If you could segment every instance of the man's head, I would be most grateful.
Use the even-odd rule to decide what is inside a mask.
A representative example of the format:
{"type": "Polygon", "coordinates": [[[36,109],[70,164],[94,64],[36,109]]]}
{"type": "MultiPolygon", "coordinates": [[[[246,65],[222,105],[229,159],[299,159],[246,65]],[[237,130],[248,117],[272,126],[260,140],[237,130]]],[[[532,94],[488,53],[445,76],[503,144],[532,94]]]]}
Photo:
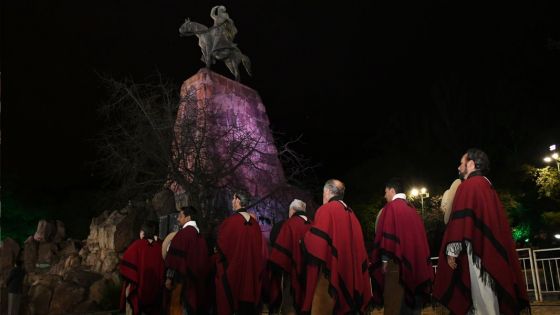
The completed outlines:
{"type": "Polygon", "coordinates": [[[328,203],[331,198],[336,197],[340,198],[341,200],[344,196],[345,191],[345,187],[344,184],[340,181],[336,179],[330,179],[326,181],[326,182],[323,189],[323,204],[324,204],[328,203]]]}
{"type": "Polygon", "coordinates": [[[249,205],[250,201],[249,195],[247,193],[239,191],[239,192],[234,193],[232,201],[232,207],[235,212],[241,208],[245,208],[249,205]]]}
{"type": "Polygon", "coordinates": [[[157,227],[156,222],[152,221],[147,221],[142,224],[140,231],[140,238],[143,239],[151,239],[153,240],[157,232],[157,227]]]}
{"type": "Polygon", "coordinates": [[[177,221],[180,225],[180,226],[184,226],[187,222],[192,221],[196,221],[197,210],[195,207],[191,206],[184,206],[186,207],[181,207],[178,214],[177,221]]]}
{"type": "Polygon", "coordinates": [[[298,199],[294,199],[291,203],[289,207],[289,217],[292,217],[295,212],[301,211],[305,212],[306,210],[306,203],[298,199]]]}
{"type": "Polygon", "coordinates": [[[404,188],[402,182],[399,178],[393,177],[395,178],[392,178],[386,183],[385,188],[385,194],[384,196],[387,202],[391,202],[392,201],[394,196],[399,193],[404,193],[404,188]]]}
{"type": "Polygon", "coordinates": [[[475,171],[480,171],[484,175],[488,173],[490,169],[490,162],[486,153],[479,149],[471,148],[463,155],[461,159],[461,163],[458,168],[459,174],[462,179],[467,179],[470,174],[475,171]]]}

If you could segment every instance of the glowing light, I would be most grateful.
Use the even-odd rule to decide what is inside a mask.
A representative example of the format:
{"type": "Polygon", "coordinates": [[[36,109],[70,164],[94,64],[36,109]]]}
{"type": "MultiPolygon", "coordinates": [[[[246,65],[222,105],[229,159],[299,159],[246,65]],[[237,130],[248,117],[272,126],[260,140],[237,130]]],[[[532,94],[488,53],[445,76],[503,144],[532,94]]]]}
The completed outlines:
{"type": "Polygon", "coordinates": [[[421,193],[424,194],[428,191],[427,190],[424,186],[422,189],[421,187],[421,193]]]}
{"type": "Polygon", "coordinates": [[[526,239],[530,236],[530,229],[528,225],[522,224],[523,225],[515,226],[512,230],[512,232],[514,240],[518,241],[526,239]]]}
{"type": "Polygon", "coordinates": [[[552,160],[552,158],[550,157],[545,157],[543,160],[548,163],[550,163],[552,160]]]}
{"type": "Polygon", "coordinates": [[[552,145],[550,145],[549,148],[550,151],[555,151],[556,149],[556,145],[554,144],[552,145]]]}
{"type": "Polygon", "coordinates": [[[553,236],[557,239],[560,239],[560,234],[556,234],[553,236]]]}
{"type": "Polygon", "coordinates": [[[415,197],[418,196],[419,192],[418,189],[415,188],[411,190],[411,195],[415,197]]]}
{"type": "Polygon", "coordinates": [[[556,159],[557,161],[559,157],[558,153],[554,153],[553,155],[552,153],[552,158],[556,159]]]}

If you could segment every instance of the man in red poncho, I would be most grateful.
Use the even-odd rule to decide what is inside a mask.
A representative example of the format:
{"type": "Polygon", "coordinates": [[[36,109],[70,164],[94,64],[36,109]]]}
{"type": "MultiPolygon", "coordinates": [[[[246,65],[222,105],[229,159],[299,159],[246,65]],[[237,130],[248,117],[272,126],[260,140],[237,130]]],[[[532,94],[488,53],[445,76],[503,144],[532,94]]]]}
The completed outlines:
{"type": "Polygon", "coordinates": [[[469,149],[462,157],[458,170],[463,181],[457,189],[453,203],[451,216],[444,235],[434,287],[433,296],[454,314],[518,314],[529,305],[527,293],[507,216],[503,207],[490,181],[484,176],[489,169],[489,160],[486,154],[478,149],[469,149]]]}
{"type": "Polygon", "coordinates": [[[166,287],[171,290],[178,284],[176,289],[181,290],[181,299],[182,309],[188,314],[208,314],[209,298],[209,287],[210,259],[206,242],[200,231],[195,219],[198,211],[193,206],[189,206],[180,208],[177,220],[182,228],[177,233],[171,241],[165,261],[167,270],[166,275],[166,287]]]}
{"type": "Polygon", "coordinates": [[[161,241],[157,240],[156,231],[156,223],[150,221],[143,224],[140,234],[140,239],[133,242],[125,251],[119,267],[120,274],[124,279],[123,288],[121,294],[121,310],[125,310],[125,303],[131,310],[134,315],[146,314],[155,315],[161,313],[161,305],[162,291],[164,279],[164,262],[162,258],[162,245],[161,241]]]}
{"type": "Polygon", "coordinates": [[[278,236],[272,246],[272,252],[270,257],[270,261],[272,265],[279,269],[280,275],[283,279],[283,289],[282,314],[300,314],[303,304],[305,296],[305,267],[303,259],[303,253],[301,245],[305,234],[311,227],[311,222],[305,213],[306,205],[303,201],[296,199],[290,204],[289,211],[289,218],[282,226],[278,236]]]}
{"type": "Polygon", "coordinates": [[[233,195],[232,206],[235,213],[224,221],[219,227],[217,241],[217,248],[219,256],[216,268],[216,301],[219,315],[240,314],[257,314],[257,309],[259,305],[262,286],[263,269],[265,261],[263,257],[263,238],[260,227],[256,220],[248,214],[245,208],[249,203],[249,196],[240,192],[233,195]]]}
{"type": "Polygon", "coordinates": [[[372,281],[375,305],[384,306],[384,314],[420,314],[423,304],[429,297],[433,276],[433,271],[430,260],[430,255],[426,233],[422,219],[414,208],[407,202],[402,183],[399,178],[392,178],[386,185],[385,192],[386,206],[381,210],[376,227],[374,246],[371,256],[372,268],[372,281]]]}
{"type": "Polygon", "coordinates": [[[368,271],[368,260],[361,227],[353,211],[343,201],[345,186],[340,180],[330,179],[325,184],[323,190],[323,204],[317,211],[312,226],[304,238],[304,244],[309,260],[307,270],[306,294],[303,311],[313,314],[363,314],[370,302],[372,297],[370,277],[368,271]]]}

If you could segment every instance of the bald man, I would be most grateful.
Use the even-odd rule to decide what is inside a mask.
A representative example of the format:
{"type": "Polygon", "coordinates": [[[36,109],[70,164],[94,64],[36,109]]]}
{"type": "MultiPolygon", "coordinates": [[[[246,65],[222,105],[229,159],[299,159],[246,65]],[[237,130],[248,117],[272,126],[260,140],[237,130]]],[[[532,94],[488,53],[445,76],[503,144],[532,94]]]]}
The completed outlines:
{"type": "Polygon", "coordinates": [[[317,210],[314,221],[309,231],[304,238],[304,244],[308,259],[307,272],[306,294],[302,311],[314,314],[363,314],[372,297],[371,284],[368,269],[368,259],[364,242],[361,226],[351,208],[343,201],[345,186],[340,180],[330,179],[325,184],[323,188],[323,205],[317,210]]]}

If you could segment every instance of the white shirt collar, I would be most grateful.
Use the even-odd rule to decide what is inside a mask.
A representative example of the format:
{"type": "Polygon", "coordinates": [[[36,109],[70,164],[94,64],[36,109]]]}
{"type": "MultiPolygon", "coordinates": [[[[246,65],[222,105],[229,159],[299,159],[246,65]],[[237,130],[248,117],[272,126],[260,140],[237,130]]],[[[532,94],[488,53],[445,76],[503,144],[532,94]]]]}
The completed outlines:
{"type": "Polygon", "coordinates": [[[396,199],[405,199],[406,201],[406,195],[403,193],[398,193],[394,195],[392,199],[394,201],[396,199]]]}
{"type": "Polygon", "coordinates": [[[197,222],[192,220],[190,221],[189,221],[183,225],[183,228],[186,228],[188,226],[192,226],[196,229],[199,234],[200,232],[200,231],[196,223],[197,222]]]}

